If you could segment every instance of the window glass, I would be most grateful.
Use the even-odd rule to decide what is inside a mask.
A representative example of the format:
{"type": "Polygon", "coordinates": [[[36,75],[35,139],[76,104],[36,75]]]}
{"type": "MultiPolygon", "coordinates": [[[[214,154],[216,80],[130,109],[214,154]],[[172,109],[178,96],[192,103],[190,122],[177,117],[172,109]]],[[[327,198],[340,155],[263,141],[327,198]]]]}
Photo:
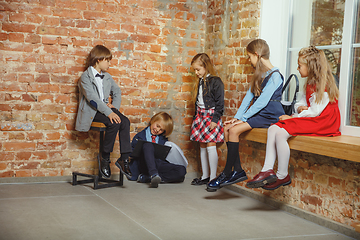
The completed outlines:
{"type": "Polygon", "coordinates": [[[340,45],[342,42],[342,37],[344,16],[345,0],[294,0],[293,17],[293,30],[291,42],[291,48],[300,48],[311,45],[319,46],[334,45],[340,45]]]}
{"type": "Polygon", "coordinates": [[[359,43],[360,39],[359,22],[359,8],[360,4],[359,4],[356,15],[357,17],[355,28],[354,27],[355,32],[354,37],[353,54],[352,75],[350,87],[351,87],[350,92],[350,103],[348,119],[347,124],[351,125],[352,126],[360,126],[360,68],[359,64],[360,58],[360,47],[359,45],[355,43],[359,43]]]}
{"type": "Polygon", "coordinates": [[[345,0],[293,0],[292,32],[289,57],[289,73],[295,73],[298,75],[300,82],[300,90],[302,93],[305,79],[301,79],[297,71],[297,59],[298,53],[301,48],[313,45],[324,51],[331,67],[337,84],[339,84],[341,47],[342,41],[343,28],[345,4],[345,0]]]}

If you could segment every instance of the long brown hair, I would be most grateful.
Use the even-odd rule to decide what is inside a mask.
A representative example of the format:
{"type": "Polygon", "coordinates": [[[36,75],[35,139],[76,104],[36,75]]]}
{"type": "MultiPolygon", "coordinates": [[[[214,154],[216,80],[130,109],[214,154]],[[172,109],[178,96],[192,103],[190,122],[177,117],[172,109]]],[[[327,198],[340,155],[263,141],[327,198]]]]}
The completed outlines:
{"type": "Polygon", "coordinates": [[[325,91],[328,93],[330,102],[333,102],[337,100],[339,95],[339,91],[336,85],[334,77],[332,73],[331,68],[329,64],[323,51],[318,49],[314,46],[308,46],[310,47],[302,48],[299,52],[299,62],[305,64],[308,68],[308,75],[306,83],[304,86],[304,90],[306,93],[306,86],[311,85],[315,86],[315,94],[316,98],[315,102],[320,103],[322,100],[323,95],[325,91]]]}
{"type": "Polygon", "coordinates": [[[252,41],[248,44],[246,48],[247,52],[258,56],[258,60],[255,67],[255,72],[254,72],[250,86],[251,86],[251,91],[255,96],[259,96],[261,94],[262,88],[261,90],[261,85],[264,79],[264,74],[270,69],[263,64],[261,60],[261,58],[268,60],[270,56],[270,50],[268,45],[265,40],[261,39],[257,39],[252,41]]]}
{"type": "MultiPolygon", "coordinates": [[[[209,87],[208,86],[208,82],[206,78],[207,74],[214,75],[215,75],[215,71],[212,63],[210,58],[209,57],[206,53],[198,53],[198,54],[194,56],[191,62],[191,66],[192,65],[196,62],[199,62],[200,65],[204,67],[206,71],[204,79],[203,78],[204,84],[204,92],[209,91],[210,91],[209,87]]],[[[195,103],[196,100],[199,83],[199,81],[194,81],[193,102],[194,101],[195,103]]]]}
{"type": "Polygon", "coordinates": [[[112,55],[110,50],[104,46],[102,45],[96,45],[90,52],[86,60],[86,68],[87,68],[91,66],[95,66],[98,61],[106,60],[110,60],[112,59],[112,55]]]}

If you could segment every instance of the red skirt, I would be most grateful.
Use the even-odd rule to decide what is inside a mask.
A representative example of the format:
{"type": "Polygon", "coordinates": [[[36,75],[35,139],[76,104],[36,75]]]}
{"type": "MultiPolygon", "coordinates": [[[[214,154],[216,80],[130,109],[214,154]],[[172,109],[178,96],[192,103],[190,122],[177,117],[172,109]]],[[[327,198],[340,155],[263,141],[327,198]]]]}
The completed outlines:
{"type": "Polygon", "coordinates": [[[205,142],[203,143],[212,142],[224,142],[224,132],[222,122],[221,118],[218,122],[217,125],[212,131],[209,130],[209,126],[211,123],[212,117],[214,113],[214,109],[211,109],[207,110],[203,108],[202,108],[197,107],[197,114],[192,124],[191,131],[190,140],[192,141],[205,142]]]}
{"type": "Polygon", "coordinates": [[[317,136],[337,136],[341,134],[339,130],[340,126],[340,113],[337,102],[329,103],[318,117],[305,117],[293,118],[277,122],[276,125],[280,127],[285,129],[290,135],[294,136],[298,135],[317,136]]]}

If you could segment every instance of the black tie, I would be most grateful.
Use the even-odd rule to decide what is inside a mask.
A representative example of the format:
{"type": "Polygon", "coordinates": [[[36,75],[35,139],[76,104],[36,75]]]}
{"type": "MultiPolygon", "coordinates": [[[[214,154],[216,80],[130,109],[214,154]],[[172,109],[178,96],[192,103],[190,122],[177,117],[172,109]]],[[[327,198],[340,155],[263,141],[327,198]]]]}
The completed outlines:
{"type": "Polygon", "coordinates": [[[104,75],[100,75],[98,72],[95,76],[96,77],[100,77],[102,80],[104,77],[104,75]]]}

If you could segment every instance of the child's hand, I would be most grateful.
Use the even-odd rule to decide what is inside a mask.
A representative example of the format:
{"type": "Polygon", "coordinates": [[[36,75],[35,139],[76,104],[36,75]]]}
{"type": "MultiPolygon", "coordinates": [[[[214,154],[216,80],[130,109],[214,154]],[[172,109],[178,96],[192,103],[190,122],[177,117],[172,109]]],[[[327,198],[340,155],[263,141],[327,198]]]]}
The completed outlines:
{"type": "Polygon", "coordinates": [[[213,122],[211,122],[209,126],[209,130],[211,131],[217,127],[217,123],[213,122]]]}
{"type": "Polygon", "coordinates": [[[279,120],[284,120],[292,118],[291,116],[287,115],[283,115],[279,117],[279,120]]]}
{"type": "Polygon", "coordinates": [[[235,118],[232,119],[224,122],[224,125],[231,124],[232,124],[237,121],[239,120],[235,118]]]}
{"type": "Polygon", "coordinates": [[[110,108],[116,108],[110,103],[105,104],[110,108]]]}
{"type": "Polygon", "coordinates": [[[120,118],[116,113],[113,112],[109,114],[108,117],[110,119],[111,123],[121,123],[121,119],[120,118]]]}
{"type": "Polygon", "coordinates": [[[299,113],[300,113],[305,110],[308,110],[308,107],[306,106],[299,106],[297,110],[298,112],[299,113]]]}

